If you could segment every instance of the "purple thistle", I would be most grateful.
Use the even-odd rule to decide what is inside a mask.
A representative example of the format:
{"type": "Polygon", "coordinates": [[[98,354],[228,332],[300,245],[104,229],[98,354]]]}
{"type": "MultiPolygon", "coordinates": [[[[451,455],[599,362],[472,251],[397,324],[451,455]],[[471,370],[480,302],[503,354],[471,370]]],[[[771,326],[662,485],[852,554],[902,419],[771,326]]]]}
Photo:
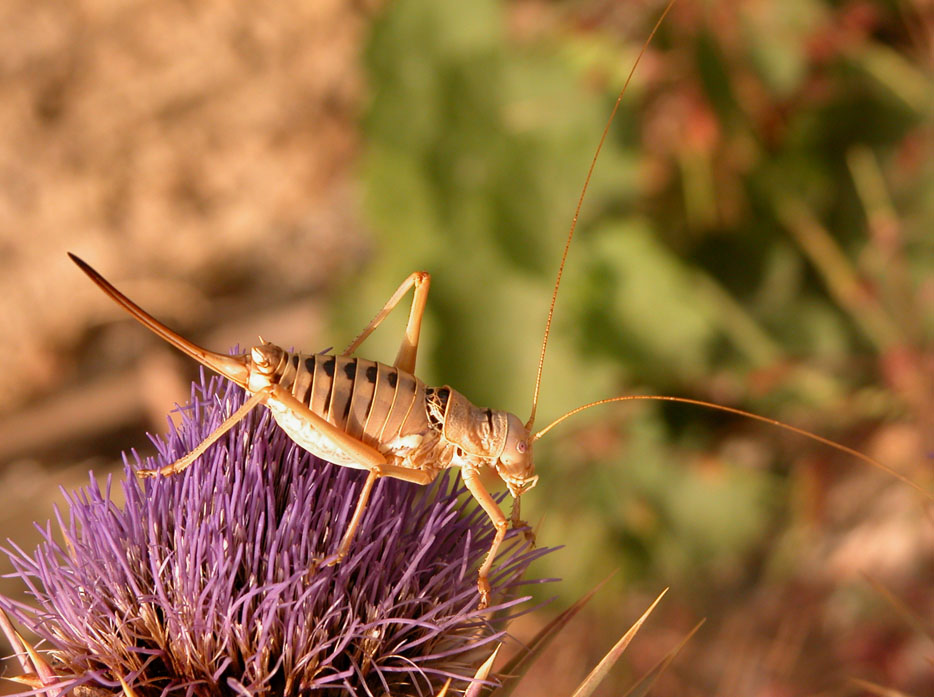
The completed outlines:
{"type": "MultiPolygon", "coordinates": [[[[140,481],[133,474],[142,464],[137,455],[125,468],[123,509],[111,502],[109,477],[104,492],[92,478],[89,487],[66,495],[68,515],[56,512],[63,542],[46,525],[41,545],[31,555],[12,543],[6,552],[38,608],[0,596],[0,607],[43,640],[45,654],[63,683],[39,689],[54,695],[79,685],[76,695],[120,692],[122,679],[136,695],[291,695],[307,693],[368,695],[433,694],[449,677],[466,682],[505,633],[503,626],[512,609],[491,620],[491,611],[477,612],[476,570],[492,540],[493,526],[449,471],[428,488],[388,479],[379,480],[347,559],[334,567],[315,564],[334,553],[353,511],[365,474],[318,460],[292,442],[262,408],[255,409],[183,474],[140,481]]],[[[215,377],[206,384],[202,375],[180,425],[164,438],[154,438],[159,454],[147,467],[161,467],[186,454],[244,401],[244,391],[215,377]]],[[[528,597],[513,597],[529,564],[548,550],[530,550],[516,534],[490,578],[498,609],[515,608],[528,597]]]]}

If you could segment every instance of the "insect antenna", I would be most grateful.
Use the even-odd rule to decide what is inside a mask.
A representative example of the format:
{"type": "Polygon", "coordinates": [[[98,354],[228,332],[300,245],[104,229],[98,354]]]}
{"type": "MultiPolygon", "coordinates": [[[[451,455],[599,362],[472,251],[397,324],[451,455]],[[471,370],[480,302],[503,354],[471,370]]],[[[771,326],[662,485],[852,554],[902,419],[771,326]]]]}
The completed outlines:
{"type": "Polygon", "coordinates": [[[665,401],[687,404],[737,415],[771,425],[797,434],[852,456],[885,472],[913,488],[929,501],[934,501],[934,495],[910,479],[883,463],[856,450],[808,431],[777,420],[739,409],[695,399],[661,395],[626,395],[599,400],[570,410],[533,435],[530,440],[534,442],[543,436],[556,426],[568,418],[587,409],[609,403],[642,400],[665,401]]]}
{"type": "Polygon", "coordinates": [[[575,210],[569,230],[556,277],[545,327],[533,393],[531,413],[525,425],[527,430],[531,430],[535,420],[545,356],[552,323],[557,296],[569,250],[576,228],[582,206],[598,159],[612,124],[619,109],[622,99],[643,56],[662,23],[676,1],[669,0],[637,56],[611,111],[604,128],[588,170],[575,210]]]}
{"type": "MultiPolygon", "coordinates": [[[[902,474],[879,461],[854,449],[800,428],[766,417],[739,409],[694,399],[660,395],[627,395],[597,401],[573,409],[553,421],[530,438],[530,442],[536,441],[566,419],[589,408],[615,402],[646,400],[677,402],[733,414],[765,423],[802,436],[849,455],[883,471],[913,488],[928,500],[934,501],[934,495],[902,474]]],[[[559,265],[547,316],[534,386],[531,412],[525,427],[530,432],[535,422],[545,357],[558,293],[569,251],[579,218],[580,213],[598,158],[631,80],[649,45],[674,4],[676,0],[669,0],[637,56],[606,122],[586,175],[569,229],[559,265]]]]}

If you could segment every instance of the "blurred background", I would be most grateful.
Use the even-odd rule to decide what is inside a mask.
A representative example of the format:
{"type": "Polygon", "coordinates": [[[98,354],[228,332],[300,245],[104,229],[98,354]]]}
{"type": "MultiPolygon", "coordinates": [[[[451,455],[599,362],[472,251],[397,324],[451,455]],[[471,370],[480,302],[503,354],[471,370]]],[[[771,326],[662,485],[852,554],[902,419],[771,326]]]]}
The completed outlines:
{"type": "MultiPolygon", "coordinates": [[[[423,380],[454,386],[476,402],[528,415],[542,330],[561,250],[603,123],[664,2],[454,0],[222,2],[7,0],[0,7],[0,325],[5,365],[0,374],[0,535],[30,549],[63,488],[117,471],[122,449],[150,450],[145,431],[162,432],[173,402],[185,402],[195,367],[123,315],[65,258],[66,250],[81,255],[147,309],[198,342],[218,350],[263,338],[308,352],[347,345],[408,273],[421,268],[434,274],[418,364],[423,380]]],[[[934,355],[934,5],[928,0],[679,0],[643,59],[610,132],[584,205],[558,302],[538,415],[539,427],[586,401],[622,394],[673,394],[712,401],[788,421],[873,456],[931,489],[934,355]]],[[[521,694],[566,695],[663,587],[672,589],[603,688],[618,695],[704,617],[708,621],[662,678],[657,695],[869,695],[852,677],[922,696],[934,690],[934,529],[930,512],[910,488],[855,459],[777,429],[721,413],[655,402],[600,407],[569,420],[535,445],[540,485],[523,499],[523,517],[539,524],[539,544],[565,546],[538,564],[538,576],[564,578],[537,591],[557,601],[512,625],[521,641],[610,573],[615,574],[522,686],[521,694]]],[[[393,360],[406,313],[401,311],[364,344],[363,356],[393,360]]],[[[0,593],[23,597],[16,580],[0,578],[0,593]]]]}

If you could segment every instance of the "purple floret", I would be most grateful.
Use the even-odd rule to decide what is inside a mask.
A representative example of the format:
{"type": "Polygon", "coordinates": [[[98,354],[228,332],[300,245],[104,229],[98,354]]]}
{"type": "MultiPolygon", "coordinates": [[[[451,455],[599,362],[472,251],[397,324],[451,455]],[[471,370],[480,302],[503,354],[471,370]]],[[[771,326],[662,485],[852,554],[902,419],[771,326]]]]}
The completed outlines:
{"type": "Polygon", "coordinates": [[[172,463],[194,447],[244,401],[244,392],[230,383],[203,380],[193,386],[191,406],[183,410],[183,423],[167,437],[153,439],[160,453],[152,462],[127,461],[123,486],[127,503],[121,509],[110,500],[110,478],[103,492],[97,482],[65,496],[69,509],[58,517],[60,536],[47,524],[43,542],[31,555],[10,542],[8,555],[38,609],[0,596],[0,607],[45,641],[41,647],[58,675],[84,685],[76,693],[119,692],[121,677],[139,697],[172,693],[190,695],[433,694],[449,675],[466,681],[503,635],[504,620],[527,597],[515,597],[529,563],[549,550],[530,550],[515,533],[491,576],[494,597],[507,609],[496,622],[477,610],[476,571],[492,540],[493,527],[450,471],[428,488],[389,479],[379,480],[346,560],[332,567],[316,564],[335,552],[357,500],[366,473],[325,463],[295,445],[275,424],[266,409],[256,408],[183,474],[139,481],[133,471],[172,463]]]}

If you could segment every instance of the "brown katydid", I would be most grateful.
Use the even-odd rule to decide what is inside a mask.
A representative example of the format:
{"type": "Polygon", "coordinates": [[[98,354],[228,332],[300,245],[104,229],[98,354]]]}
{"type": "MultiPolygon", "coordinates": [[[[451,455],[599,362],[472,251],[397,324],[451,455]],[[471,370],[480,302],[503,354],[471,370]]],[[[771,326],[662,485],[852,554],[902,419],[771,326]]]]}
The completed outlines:
{"type": "MultiPolygon", "coordinates": [[[[333,463],[369,472],[355,509],[332,561],[337,563],[347,555],[377,478],[390,477],[427,485],[445,468],[459,465],[465,485],[493,522],[496,532],[490,548],[477,574],[481,608],[490,604],[488,575],[510,523],[479,478],[481,469],[494,469],[516,501],[511,522],[518,527],[518,499],[538,482],[532,458],[533,443],[566,418],[590,407],[612,402],[641,399],[677,401],[730,412],[772,424],[834,447],[907,480],[883,465],[858,452],[797,428],[739,410],[687,398],[642,395],[615,397],[575,408],[538,432],[533,431],[544,362],[558,290],[581,207],[599,154],[626,88],[625,84],[608,120],[584,182],[560,262],[544,331],[529,419],[525,421],[508,412],[478,407],[451,387],[431,388],[415,376],[420,329],[430,284],[429,274],[419,271],[409,275],[358,337],[339,355],[293,353],[265,342],[236,357],[215,353],[191,343],[150,316],[77,257],[69,256],[113,299],[149,329],[191,357],[249,391],[252,396],[202,443],[180,460],[160,470],[141,470],[140,476],[170,475],[183,471],[253,408],[265,404],[279,425],[299,446],[333,463]],[[403,340],[395,361],[390,365],[358,358],[352,355],[411,289],[413,298],[403,340]]],[[[646,46],[672,5],[671,1],[647,40],[646,46]]]]}

